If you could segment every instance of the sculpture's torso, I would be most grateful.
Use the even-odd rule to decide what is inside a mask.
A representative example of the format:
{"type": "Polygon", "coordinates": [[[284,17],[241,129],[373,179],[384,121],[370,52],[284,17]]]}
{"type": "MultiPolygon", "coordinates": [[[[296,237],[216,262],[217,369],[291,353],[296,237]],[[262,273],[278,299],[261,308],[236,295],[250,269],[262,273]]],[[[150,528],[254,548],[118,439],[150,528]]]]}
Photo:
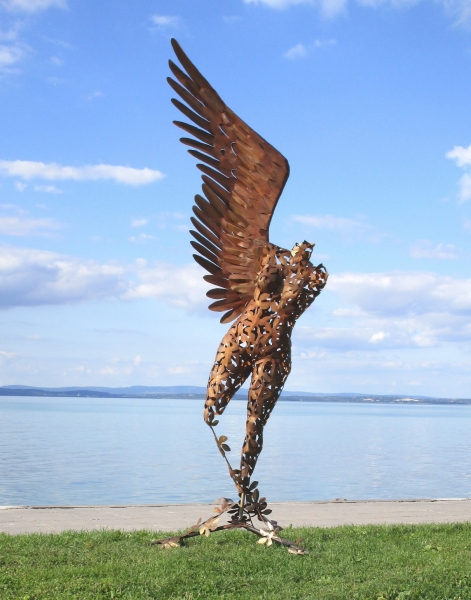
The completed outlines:
{"type": "Polygon", "coordinates": [[[315,267],[310,261],[301,261],[294,264],[290,263],[286,256],[282,256],[282,262],[277,261],[281,257],[272,255],[267,258],[257,278],[256,287],[253,299],[248,303],[244,311],[231,327],[223,340],[236,342],[243,353],[253,361],[268,356],[275,357],[281,353],[289,353],[291,335],[295,322],[312,302],[325,282],[326,274],[323,268],[315,267]]]}

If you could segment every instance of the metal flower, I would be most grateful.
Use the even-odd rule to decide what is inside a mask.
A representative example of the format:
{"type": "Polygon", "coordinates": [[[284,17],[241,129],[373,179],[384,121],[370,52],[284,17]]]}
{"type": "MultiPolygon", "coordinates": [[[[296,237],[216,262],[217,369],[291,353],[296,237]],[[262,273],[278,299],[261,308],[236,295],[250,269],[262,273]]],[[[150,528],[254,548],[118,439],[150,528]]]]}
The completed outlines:
{"type": "Polygon", "coordinates": [[[273,542],[272,538],[275,534],[274,530],[270,531],[266,531],[262,529],[259,530],[263,537],[259,539],[257,543],[261,545],[266,544],[267,547],[271,546],[273,542]]]}
{"type": "Polygon", "coordinates": [[[202,524],[199,529],[200,535],[204,535],[209,538],[211,532],[217,529],[217,524],[219,520],[219,516],[215,517],[213,517],[209,519],[202,524]]]}

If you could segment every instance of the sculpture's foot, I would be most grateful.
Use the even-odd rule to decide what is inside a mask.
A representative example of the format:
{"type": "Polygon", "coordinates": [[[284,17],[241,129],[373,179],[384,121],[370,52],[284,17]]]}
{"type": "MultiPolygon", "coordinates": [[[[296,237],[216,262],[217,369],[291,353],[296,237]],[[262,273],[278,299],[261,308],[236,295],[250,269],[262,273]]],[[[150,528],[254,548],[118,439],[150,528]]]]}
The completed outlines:
{"type": "Polygon", "coordinates": [[[150,545],[160,545],[166,548],[179,547],[183,540],[200,535],[209,537],[211,533],[232,529],[243,529],[251,532],[259,536],[258,544],[264,544],[268,547],[275,543],[285,546],[290,553],[299,555],[308,554],[299,544],[301,540],[294,542],[282,538],[278,535],[282,528],[275,521],[268,519],[265,515],[272,512],[267,507],[266,499],[262,498],[258,501],[244,506],[241,513],[241,504],[236,503],[229,499],[224,499],[221,505],[214,508],[215,515],[205,521],[201,519],[184,534],[159,540],[154,540],[150,545]],[[256,516],[263,523],[263,527],[255,528],[252,518],[256,516]],[[220,519],[224,514],[231,519],[225,524],[218,525],[220,519]]]}

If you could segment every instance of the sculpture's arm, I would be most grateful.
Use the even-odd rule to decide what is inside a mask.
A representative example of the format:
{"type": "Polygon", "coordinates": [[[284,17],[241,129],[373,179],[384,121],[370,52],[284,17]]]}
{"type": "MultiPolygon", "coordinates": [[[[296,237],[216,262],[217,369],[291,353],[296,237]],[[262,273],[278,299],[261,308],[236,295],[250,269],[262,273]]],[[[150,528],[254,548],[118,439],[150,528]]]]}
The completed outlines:
{"type": "Polygon", "coordinates": [[[301,263],[291,264],[288,268],[289,270],[284,282],[284,284],[279,305],[279,310],[287,310],[295,313],[295,319],[309,307],[325,285],[328,275],[324,265],[319,265],[315,268],[308,260],[301,263]]]}
{"type": "Polygon", "coordinates": [[[297,309],[295,312],[295,317],[296,319],[314,302],[315,298],[319,295],[326,284],[328,276],[328,272],[322,264],[321,264],[316,267],[310,264],[307,270],[309,271],[308,277],[304,280],[304,284],[297,298],[297,309]]]}

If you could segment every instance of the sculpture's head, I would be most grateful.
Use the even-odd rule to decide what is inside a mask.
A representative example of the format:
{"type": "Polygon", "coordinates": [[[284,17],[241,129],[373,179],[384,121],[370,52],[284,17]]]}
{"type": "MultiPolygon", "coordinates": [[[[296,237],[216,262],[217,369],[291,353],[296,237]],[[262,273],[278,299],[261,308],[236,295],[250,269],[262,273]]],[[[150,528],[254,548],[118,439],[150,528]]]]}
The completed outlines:
{"type": "Polygon", "coordinates": [[[290,264],[297,264],[305,261],[309,261],[313,250],[314,244],[310,243],[306,241],[301,242],[303,243],[298,243],[292,248],[291,253],[290,264]]]}

